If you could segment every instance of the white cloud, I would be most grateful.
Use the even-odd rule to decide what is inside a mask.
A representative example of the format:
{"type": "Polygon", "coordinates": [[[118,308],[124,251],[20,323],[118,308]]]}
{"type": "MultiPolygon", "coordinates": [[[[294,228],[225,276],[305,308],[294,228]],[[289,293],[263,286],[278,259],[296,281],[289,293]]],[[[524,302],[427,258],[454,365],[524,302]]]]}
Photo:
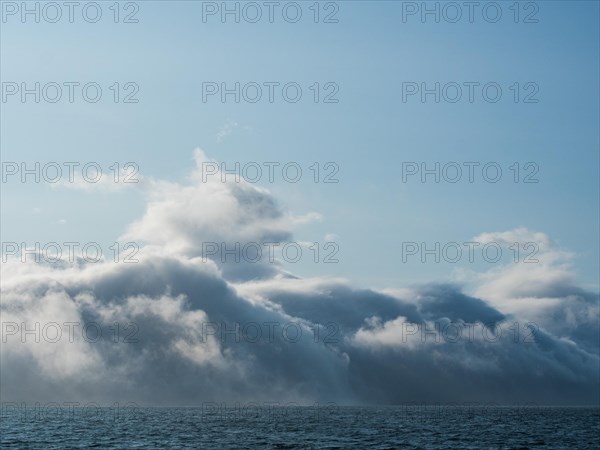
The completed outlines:
{"type": "Polygon", "coordinates": [[[241,125],[237,122],[233,120],[228,119],[224,125],[219,129],[216,135],[216,142],[220,144],[228,137],[238,129],[240,129],[246,132],[252,132],[253,128],[248,125],[241,125]]]}
{"type": "Polygon", "coordinates": [[[2,397],[8,401],[112,401],[125,399],[142,404],[187,405],[207,401],[328,401],[370,403],[485,400],[503,402],[586,403],[598,396],[598,296],[574,285],[570,257],[542,233],[521,229],[478,235],[477,240],[509,244],[527,239],[540,244],[538,265],[507,264],[483,273],[465,275],[474,286],[472,295],[465,294],[459,286],[433,284],[424,286],[396,287],[380,292],[355,287],[347,280],[324,277],[300,279],[272,264],[222,264],[219,253],[206,260],[202,243],[211,242],[283,241],[292,237],[294,225],[305,221],[286,212],[268,191],[246,183],[222,183],[218,176],[203,182],[198,169],[207,156],[197,150],[194,169],[187,183],[154,181],[148,185],[149,200],[144,215],[129,226],[123,239],[145,242],[137,264],[118,263],[24,264],[14,260],[2,265],[2,321],[19,324],[24,322],[102,324],[103,338],[91,343],[79,333],[74,342],[28,344],[4,330],[1,350],[2,397]],[[411,332],[415,326],[477,326],[488,331],[502,323],[518,322],[520,328],[532,320],[539,328],[533,342],[514,342],[509,332],[495,342],[483,339],[430,342],[411,332]],[[114,343],[113,323],[136,324],[135,343],[114,343]],[[236,331],[236,325],[262,327],[261,339],[253,342],[236,331]],[[229,331],[225,334],[208,332],[207,323],[229,331]],[[263,324],[277,324],[277,332],[270,336],[263,324]],[[301,333],[297,342],[284,333],[285,326],[292,336],[301,333]]]}

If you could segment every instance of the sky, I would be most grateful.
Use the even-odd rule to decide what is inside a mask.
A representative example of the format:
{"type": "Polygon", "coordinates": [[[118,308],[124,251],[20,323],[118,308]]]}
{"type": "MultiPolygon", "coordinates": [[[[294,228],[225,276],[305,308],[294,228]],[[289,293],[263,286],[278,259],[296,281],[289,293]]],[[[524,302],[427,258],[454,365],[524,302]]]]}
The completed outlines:
{"type": "Polygon", "coordinates": [[[359,1],[278,3],[271,15],[266,2],[145,1],[77,5],[70,22],[68,7],[26,3],[35,12],[22,16],[22,2],[2,2],[0,140],[2,165],[1,218],[4,322],[18,323],[48,315],[59,321],[113,320],[138,323],[142,343],[118,348],[82,341],[65,354],[63,363],[52,363],[57,347],[22,343],[3,327],[3,356],[15,369],[1,369],[14,400],[61,396],[68,382],[83,399],[90,391],[82,372],[96,371],[94,397],[105,400],[123,395],[110,383],[120,360],[127,360],[128,392],[140,404],[178,368],[179,386],[169,386],[154,403],[178,404],[212,395],[192,382],[199,374],[222,382],[222,398],[288,398],[361,403],[412,400],[450,401],[474,399],[588,404],[598,398],[599,182],[599,4],[593,1],[483,2],[472,11],[462,2],[427,2],[432,13],[423,15],[423,2],[359,1]],[[278,362],[279,346],[234,345],[215,338],[210,345],[198,345],[198,325],[210,320],[300,322],[306,327],[333,322],[339,342],[281,343],[291,354],[278,362]],[[443,343],[433,352],[428,341],[404,339],[409,324],[478,323],[493,331],[515,320],[524,334],[532,323],[540,329],[536,345],[511,345],[508,327],[500,343],[443,343]],[[98,243],[106,258],[94,264],[79,258],[64,263],[20,261],[20,250],[50,243],[98,243]],[[286,242],[303,250],[298,262],[278,252],[286,242]],[[236,163],[249,179],[261,168],[258,182],[235,178],[236,163]],[[42,369],[19,384],[32,360],[42,369]],[[274,261],[268,261],[266,243],[278,243],[274,261]],[[23,165],[35,172],[38,162],[40,182],[31,174],[21,178],[23,165]],[[93,184],[94,167],[101,167],[103,176],[93,184]],[[63,171],[57,182],[49,182],[58,166],[63,171]],[[158,346],[163,358],[144,352],[158,346]],[[136,265],[123,261],[134,250],[136,265]],[[272,389],[255,389],[272,378],[272,389]],[[67,177],[68,164],[75,168],[73,181],[67,177]],[[258,245],[263,257],[250,262],[258,245]],[[157,367],[141,384],[142,372],[157,367]],[[234,250],[252,243],[248,254],[234,250]],[[463,373],[477,386],[464,384],[463,373]],[[442,367],[445,380],[436,385],[442,367]],[[524,379],[517,389],[510,381],[524,379]],[[495,351],[494,364],[485,357],[495,351]]]}

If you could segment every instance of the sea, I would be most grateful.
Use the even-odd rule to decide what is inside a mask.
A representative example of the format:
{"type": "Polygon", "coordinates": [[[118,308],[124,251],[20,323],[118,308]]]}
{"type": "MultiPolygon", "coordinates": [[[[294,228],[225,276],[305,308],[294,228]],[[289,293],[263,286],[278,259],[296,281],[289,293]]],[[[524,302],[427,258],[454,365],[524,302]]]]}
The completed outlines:
{"type": "Polygon", "coordinates": [[[328,405],[324,406],[226,405],[212,403],[196,407],[179,408],[124,406],[23,405],[3,403],[0,423],[1,449],[48,449],[81,448],[124,449],[420,449],[600,449],[600,407],[486,406],[455,405],[346,406],[328,405]]]}

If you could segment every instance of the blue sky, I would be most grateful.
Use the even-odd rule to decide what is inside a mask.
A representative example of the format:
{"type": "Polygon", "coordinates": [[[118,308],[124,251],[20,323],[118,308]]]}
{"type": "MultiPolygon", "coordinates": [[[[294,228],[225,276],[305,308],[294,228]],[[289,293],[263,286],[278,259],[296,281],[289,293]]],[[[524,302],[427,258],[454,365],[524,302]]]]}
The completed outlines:
{"type": "MultiPolygon", "coordinates": [[[[2,103],[2,161],[97,161],[105,168],[116,162],[136,161],[143,176],[179,182],[190,173],[194,148],[202,148],[208,157],[231,164],[255,161],[297,162],[306,168],[314,162],[334,162],[340,166],[339,184],[314,184],[306,177],[299,183],[262,183],[294,214],[319,213],[323,219],[294,229],[297,240],[322,242],[326,235],[337,234],[340,263],[327,265],[302,262],[293,267],[297,274],[343,276],[369,287],[383,288],[450,277],[457,265],[400,261],[401,242],[464,242],[481,233],[523,228],[548,234],[561,248],[575,253],[576,276],[583,285],[598,290],[599,178],[598,103],[599,51],[598,2],[539,2],[538,23],[514,23],[506,1],[501,21],[489,23],[476,14],[474,23],[422,22],[412,16],[403,24],[401,2],[339,2],[338,23],[313,23],[303,2],[305,19],[291,25],[276,15],[275,23],[224,23],[211,17],[203,24],[201,2],[140,2],[137,24],[111,23],[107,3],[102,3],[106,19],[92,25],[76,17],[75,23],[23,23],[10,17],[1,26],[2,82],[95,81],[106,87],[117,81],[137,83],[139,104],[100,102],[21,103],[12,99],[2,103]],[[307,91],[298,103],[202,102],[201,85],[206,82],[296,81],[306,88],[315,82],[335,82],[339,87],[337,104],[313,103],[307,91]],[[401,168],[403,162],[497,162],[505,169],[513,163],[535,162],[539,167],[539,184],[513,183],[507,169],[498,184],[484,183],[480,176],[475,183],[402,183],[401,168]],[[415,99],[402,104],[401,85],[405,82],[497,82],[505,89],[500,102],[421,103],[415,99]],[[513,103],[507,88],[515,82],[538,84],[538,103],[513,103]],[[217,137],[229,123],[230,133],[217,137]]],[[[115,192],[89,192],[10,182],[2,184],[2,241],[97,241],[110,245],[145,208],[144,195],[134,189],[115,192]]]]}

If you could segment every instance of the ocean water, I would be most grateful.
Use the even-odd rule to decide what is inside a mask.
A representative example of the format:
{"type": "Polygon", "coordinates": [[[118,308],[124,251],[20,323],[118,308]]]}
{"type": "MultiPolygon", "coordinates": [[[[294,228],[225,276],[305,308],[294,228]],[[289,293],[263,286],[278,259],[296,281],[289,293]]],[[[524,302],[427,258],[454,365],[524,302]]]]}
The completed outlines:
{"type": "Polygon", "coordinates": [[[1,426],[1,448],[33,448],[48,449],[69,448],[216,449],[260,448],[265,449],[392,449],[400,448],[471,449],[479,448],[518,449],[600,449],[600,408],[439,406],[341,407],[336,406],[316,407],[227,406],[211,404],[196,408],[142,408],[124,407],[96,408],[52,407],[27,408],[3,404],[1,426]]]}

